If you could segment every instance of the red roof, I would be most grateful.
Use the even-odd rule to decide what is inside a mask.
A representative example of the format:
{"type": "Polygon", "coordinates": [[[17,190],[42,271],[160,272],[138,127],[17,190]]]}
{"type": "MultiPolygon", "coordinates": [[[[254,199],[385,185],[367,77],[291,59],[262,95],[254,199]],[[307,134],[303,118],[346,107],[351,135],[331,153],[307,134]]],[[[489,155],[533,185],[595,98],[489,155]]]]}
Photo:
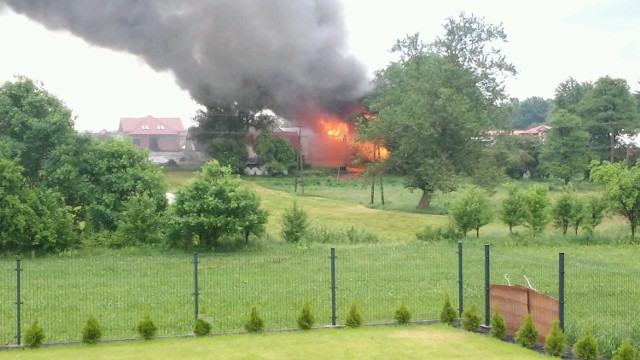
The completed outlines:
{"type": "Polygon", "coordinates": [[[551,126],[545,125],[544,124],[525,130],[517,130],[513,131],[514,136],[515,135],[539,135],[545,132],[550,129],[551,129],[551,126]]]}
{"type": "Polygon", "coordinates": [[[156,118],[150,115],[142,118],[121,118],[120,121],[119,132],[128,135],[186,135],[186,131],[180,118],[156,118]]]}

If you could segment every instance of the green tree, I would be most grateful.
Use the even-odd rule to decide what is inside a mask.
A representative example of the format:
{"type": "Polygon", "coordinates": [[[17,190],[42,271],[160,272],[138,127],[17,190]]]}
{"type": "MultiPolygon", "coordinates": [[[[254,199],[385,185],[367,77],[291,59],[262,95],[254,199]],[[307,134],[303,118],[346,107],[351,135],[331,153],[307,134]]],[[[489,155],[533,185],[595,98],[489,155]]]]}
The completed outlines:
{"type": "Polygon", "coordinates": [[[117,246],[127,246],[159,243],[162,237],[162,218],[158,211],[156,202],[145,193],[135,195],[128,199],[125,205],[123,213],[121,218],[118,222],[117,230],[115,235],[117,246]]]}
{"type": "MultiPolygon", "coordinates": [[[[636,100],[630,92],[629,86],[625,79],[613,79],[607,76],[599,79],[589,91],[584,96],[580,105],[580,109],[591,137],[591,145],[596,148],[609,148],[609,159],[612,163],[616,161],[615,150],[620,143],[621,135],[634,133],[640,125],[636,100]]],[[[602,154],[601,159],[607,158],[602,154]]]]}
{"type": "Polygon", "coordinates": [[[288,140],[280,138],[274,138],[270,131],[263,131],[257,139],[256,152],[262,159],[263,166],[264,166],[271,171],[275,170],[280,171],[286,171],[295,165],[296,157],[296,153],[291,144],[288,140]]]}
{"type": "Polygon", "coordinates": [[[632,239],[635,235],[635,231],[640,221],[640,163],[636,163],[633,167],[628,167],[622,163],[613,163],[606,162],[600,165],[594,161],[591,165],[591,169],[590,178],[601,185],[604,190],[604,194],[611,203],[614,211],[624,217],[629,224],[631,231],[632,239]]]}
{"type": "Polygon", "coordinates": [[[465,235],[471,229],[476,229],[476,237],[479,237],[479,229],[490,222],[493,216],[491,207],[485,191],[476,187],[472,187],[467,190],[454,202],[449,210],[454,222],[465,235]]]}
{"type": "Polygon", "coordinates": [[[535,95],[534,97],[530,97],[521,102],[519,102],[517,110],[512,121],[512,125],[514,129],[527,129],[537,124],[545,124],[550,114],[550,105],[551,101],[535,95]]]}
{"type": "Polygon", "coordinates": [[[635,360],[636,358],[636,351],[629,339],[625,339],[621,345],[621,346],[614,356],[613,355],[612,360],[635,360]]]}
{"type": "Polygon", "coordinates": [[[294,202],[293,206],[285,211],[282,217],[282,235],[285,241],[292,243],[298,243],[304,238],[309,224],[309,220],[307,212],[305,211],[294,202]]]}
{"type": "Polygon", "coordinates": [[[582,121],[579,116],[571,114],[565,110],[558,110],[553,113],[548,124],[552,127],[547,133],[547,137],[540,158],[541,163],[547,173],[552,176],[562,179],[566,185],[577,175],[582,175],[587,168],[590,157],[588,149],[589,139],[589,135],[587,131],[583,129],[582,121]]]}
{"type": "Polygon", "coordinates": [[[509,228],[510,233],[513,233],[513,227],[520,225],[524,222],[526,214],[524,199],[519,188],[515,185],[508,186],[508,196],[503,200],[501,208],[499,212],[499,217],[509,228]]]}
{"type": "Polygon", "coordinates": [[[607,203],[608,199],[599,197],[592,196],[587,198],[584,205],[585,209],[585,218],[581,225],[582,228],[589,233],[592,234],[596,226],[598,225],[603,221],[608,205],[607,203]]]}
{"type": "Polygon", "coordinates": [[[548,211],[548,188],[540,184],[536,184],[523,192],[522,197],[524,205],[524,224],[535,233],[541,233],[549,222],[548,211]]]}
{"type": "Polygon", "coordinates": [[[553,101],[553,105],[554,111],[560,110],[564,110],[573,115],[580,115],[581,111],[580,107],[584,97],[593,87],[593,84],[586,82],[581,83],[573,78],[569,78],[557,86],[555,90],[555,95],[553,101]]]}
{"type": "Polygon", "coordinates": [[[527,175],[532,178],[540,178],[542,174],[539,165],[539,158],[543,143],[541,138],[532,136],[523,136],[507,134],[501,134],[495,137],[495,142],[490,151],[496,159],[496,163],[503,166],[507,175],[514,179],[520,179],[527,175]]]}
{"type": "Polygon", "coordinates": [[[233,175],[230,167],[222,166],[214,160],[204,165],[193,181],[188,184],[185,188],[177,192],[171,218],[172,245],[193,245],[194,241],[197,245],[210,247],[216,244],[223,236],[240,234],[247,229],[247,224],[252,222],[254,228],[267,222],[265,217],[260,208],[259,198],[248,189],[241,188],[241,182],[239,178],[233,175]]]}
{"type": "Polygon", "coordinates": [[[577,198],[570,193],[566,191],[554,202],[551,210],[553,221],[555,227],[560,229],[565,236],[569,227],[572,223],[572,221],[574,214],[574,204],[576,204],[577,198]]]}
{"type": "Polygon", "coordinates": [[[550,331],[547,335],[544,345],[545,352],[550,355],[556,357],[561,357],[565,353],[567,340],[565,335],[560,328],[558,320],[555,320],[550,331]]]}
{"type": "Polygon", "coordinates": [[[18,158],[24,172],[24,176],[31,182],[39,182],[39,174],[43,167],[43,162],[56,147],[67,142],[74,133],[71,111],[58,99],[46,91],[42,84],[24,77],[17,77],[14,82],[5,82],[0,88],[0,138],[9,143],[12,155],[18,158]]]}

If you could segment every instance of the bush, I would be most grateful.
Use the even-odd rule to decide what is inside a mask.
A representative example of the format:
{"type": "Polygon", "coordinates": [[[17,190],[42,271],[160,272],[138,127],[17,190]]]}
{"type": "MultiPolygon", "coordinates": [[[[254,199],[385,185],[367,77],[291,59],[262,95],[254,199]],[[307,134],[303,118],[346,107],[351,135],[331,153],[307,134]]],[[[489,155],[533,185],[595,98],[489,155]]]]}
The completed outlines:
{"type": "Polygon", "coordinates": [[[584,335],[578,339],[574,345],[573,349],[573,353],[577,359],[582,360],[597,360],[599,355],[598,344],[594,337],[591,335],[591,331],[587,328],[584,335]]]}
{"type": "Polygon", "coordinates": [[[157,332],[157,327],[149,315],[145,315],[138,325],[137,330],[141,337],[146,340],[151,340],[156,336],[157,332]]]}
{"type": "Polygon", "coordinates": [[[464,192],[452,205],[449,210],[453,221],[460,230],[465,236],[468,231],[476,229],[476,237],[479,237],[479,229],[490,222],[493,216],[492,211],[486,192],[480,188],[472,187],[464,192]]]}
{"type": "Polygon", "coordinates": [[[313,315],[311,311],[311,307],[310,302],[308,297],[305,297],[302,309],[297,319],[298,327],[302,330],[308,330],[312,328],[315,320],[313,315]]]}
{"type": "Polygon", "coordinates": [[[255,333],[262,332],[264,329],[264,321],[260,316],[258,313],[257,309],[254,305],[251,309],[251,311],[250,316],[248,321],[244,326],[246,331],[250,333],[255,333]]]}
{"type": "Polygon", "coordinates": [[[479,329],[481,321],[481,317],[478,313],[477,305],[473,304],[462,312],[462,317],[461,321],[464,329],[470,332],[475,332],[479,329]]]}
{"type": "Polygon", "coordinates": [[[630,341],[631,340],[625,339],[620,348],[615,354],[611,360],[635,360],[636,358],[636,351],[630,341]]]}
{"type": "Polygon", "coordinates": [[[546,338],[544,346],[545,352],[552,356],[558,357],[562,357],[565,352],[567,342],[566,335],[562,331],[559,326],[559,321],[555,320],[550,331],[546,338]]]}
{"type": "Polygon", "coordinates": [[[24,337],[24,343],[25,347],[30,348],[38,348],[42,345],[45,335],[43,327],[39,324],[38,320],[35,320],[30,327],[25,330],[24,337]]]}
{"type": "Polygon", "coordinates": [[[352,328],[356,328],[362,326],[362,325],[364,321],[363,316],[356,302],[355,301],[351,304],[348,316],[345,323],[346,326],[352,328]]]}
{"type": "Polygon", "coordinates": [[[194,329],[194,334],[199,337],[206,336],[210,334],[211,333],[211,329],[212,327],[210,323],[205,320],[201,318],[197,318],[195,322],[194,329]]]}
{"type": "Polygon", "coordinates": [[[450,222],[449,225],[445,227],[434,227],[430,225],[427,225],[424,230],[420,232],[415,235],[418,240],[427,242],[436,241],[457,241],[463,238],[464,235],[457,226],[450,222]]]}
{"type": "Polygon", "coordinates": [[[440,321],[445,324],[447,324],[451,326],[455,324],[458,316],[456,311],[453,307],[450,301],[449,295],[445,292],[443,307],[440,313],[440,321]]]}
{"type": "Polygon", "coordinates": [[[534,324],[532,319],[531,314],[527,314],[524,319],[524,323],[516,333],[515,339],[517,343],[526,348],[530,348],[536,343],[539,333],[534,324]]]}
{"type": "Polygon", "coordinates": [[[282,217],[282,235],[285,240],[290,243],[297,243],[304,238],[309,223],[308,214],[303,209],[298,207],[296,202],[294,202],[293,207],[286,210],[282,217]]]}
{"type": "Polygon", "coordinates": [[[403,325],[409,324],[409,323],[411,319],[411,314],[407,307],[403,304],[401,304],[399,308],[395,311],[394,315],[394,319],[396,320],[398,324],[403,325]]]}
{"type": "Polygon", "coordinates": [[[100,341],[102,334],[101,326],[98,321],[94,315],[89,315],[85,324],[82,331],[82,343],[87,344],[96,344],[100,341]]]}
{"type": "Polygon", "coordinates": [[[494,308],[494,312],[491,318],[490,324],[491,326],[490,333],[493,338],[503,339],[506,334],[506,323],[500,312],[499,307],[496,305],[494,308]]]}

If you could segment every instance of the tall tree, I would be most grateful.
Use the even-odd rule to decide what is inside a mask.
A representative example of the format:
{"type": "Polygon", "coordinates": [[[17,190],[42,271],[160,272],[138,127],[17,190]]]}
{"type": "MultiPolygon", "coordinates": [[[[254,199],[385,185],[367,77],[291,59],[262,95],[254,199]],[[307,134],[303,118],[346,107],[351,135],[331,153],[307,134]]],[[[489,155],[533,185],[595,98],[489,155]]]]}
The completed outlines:
{"type": "Polygon", "coordinates": [[[555,96],[553,100],[554,110],[565,110],[572,114],[578,115],[581,113],[580,108],[580,104],[587,92],[593,88],[593,84],[586,82],[581,83],[572,77],[559,84],[555,90],[555,96]]]}
{"type": "Polygon", "coordinates": [[[28,180],[35,182],[39,181],[39,173],[43,166],[43,162],[56,147],[67,142],[74,133],[71,111],[58,99],[46,91],[43,85],[25,77],[17,77],[14,82],[7,82],[0,86],[0,137],[8,143],[13,156],[17,157],[28,180]]]}
{"type": "Polygon", "coordinates": [[[571,114],[565,110],[556,110],[551,118],[549,124],[552,128],[548,131],[546,140],[540,157],[542,166],[548,174],[564,180],[565,185],[577,174],[583,174],[587,168],[590,159],[588,150],[589,134],[583,127],[582,120],[579,116],[571,114]]]}
{"type": "Polygon", "coordinates": [[[512,124],[514,129],[527,129],[534,125],[546,123],[550,113],[550,101],[538,96],[534,97],[530,97],[519,103],[518,113],[516,113],[512,124]]]}
{"type": "Polygon", "coordinates": [[[580,110],[586,122],[591,138],[591,144],[595,149],[609,148],[609,162],[616,162],[615,149],[619,144],[621,135],[635,133],[640,124],[636,102],[625,79],[614,79],[607,76],[598,79],[593,88],[585,94],[580,105],[580,110]]]}

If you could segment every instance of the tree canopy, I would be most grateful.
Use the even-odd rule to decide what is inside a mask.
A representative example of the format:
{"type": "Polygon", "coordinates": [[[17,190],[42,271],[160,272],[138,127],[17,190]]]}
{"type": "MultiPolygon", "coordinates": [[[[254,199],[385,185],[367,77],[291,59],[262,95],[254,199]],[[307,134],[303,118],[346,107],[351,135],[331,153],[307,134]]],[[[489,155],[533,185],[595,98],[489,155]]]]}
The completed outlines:
{"type": "Polygon", "coordinates": [[[579,174],[584,174],[590,160],[588,148],[589,134],[583,127],[582,120],[579,116],[571,114],[565,110],[557,110],[551,117],[549,124],[552,128],[548,131],[546,141],[540,157],[542,165],[549,175],[562,179],[567,184],[575,176],[579,174]]]}

